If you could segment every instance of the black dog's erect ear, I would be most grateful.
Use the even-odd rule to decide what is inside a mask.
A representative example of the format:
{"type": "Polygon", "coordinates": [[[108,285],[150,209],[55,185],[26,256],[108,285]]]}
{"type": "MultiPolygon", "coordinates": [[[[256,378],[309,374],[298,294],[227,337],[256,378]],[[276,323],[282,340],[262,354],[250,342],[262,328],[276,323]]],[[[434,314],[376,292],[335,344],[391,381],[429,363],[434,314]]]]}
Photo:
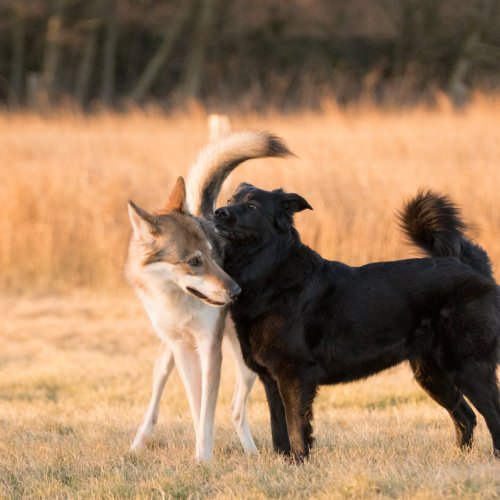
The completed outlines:
{"type": "Polygon", "coordinates": [[[293,193],[280,193],[280,200],[282,208],[289,214],[292,215],[295,213],[308,209],[313,210],[310,204],[301,196],[297,194],[293,193]]]}
{"type": "Polygon", "coordinates": [[[309,203],[301,196],[295,193],[285,193],[282,189],[273,190],[273,194],[277,197],[277,201],[283,210],[277,215],[275,220],[278,227],[279,228],[286,231],[290,229],[293,225],[293,215],[298,212],[308,209],[312,209],[309,203]]]}
{"type": "Polygon", "coordinates": [[[235,194],[241,190],[247,188],[254,188],[254,186],[248,183],[244,182],[241,182],[237,187],[235,191],[235,194]]]}

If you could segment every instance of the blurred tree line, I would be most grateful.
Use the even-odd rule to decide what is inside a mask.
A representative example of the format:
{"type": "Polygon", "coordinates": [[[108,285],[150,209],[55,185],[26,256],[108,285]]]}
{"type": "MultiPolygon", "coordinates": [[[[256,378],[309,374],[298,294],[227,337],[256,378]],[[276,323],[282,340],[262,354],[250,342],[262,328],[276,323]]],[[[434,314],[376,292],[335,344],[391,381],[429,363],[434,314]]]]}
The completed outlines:
{"type": "Polygon", "coordinates": [[[154,102],[169,108],[197,99],[210,108],[243,107],[247,109],[310,107],[319,106],[325,97],[333,97],[342,104],[368,98],[378,103],[402,104],[432,100],[437,90],[446,91],[457,105],[465,102],[473,88],[492,92],[500,90],[500,0],[0,0],[0,103],[7,108],[26,107],[42,110],[68,103],[75,103],[85,109],[101,106],[125,107],[130,103],[154,102]]]}

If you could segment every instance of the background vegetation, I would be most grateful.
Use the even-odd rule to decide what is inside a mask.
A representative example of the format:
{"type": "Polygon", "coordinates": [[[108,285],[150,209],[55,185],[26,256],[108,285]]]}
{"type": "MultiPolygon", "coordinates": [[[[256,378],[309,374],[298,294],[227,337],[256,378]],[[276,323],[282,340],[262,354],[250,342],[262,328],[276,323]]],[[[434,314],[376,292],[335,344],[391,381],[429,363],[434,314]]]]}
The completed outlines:
{"type": "Polygon", "coordinates": [[[0,102],[9,107],[26,106],[45,112],[54,106],[70,103],[88,110],[113,105],[123,109],[134,104],[154,101],[169,110],[197,98],[210,108],[262,109],[271,106],[277,108],[318,107],[326,96],[343,103],[365,99],[392,105],[434,101],[436,88],[447,92],[458,106],[469,100],[470,90],[498,91],[500,59],[500,1],[489,0],[243,0],[0,0],[0,102]]]}

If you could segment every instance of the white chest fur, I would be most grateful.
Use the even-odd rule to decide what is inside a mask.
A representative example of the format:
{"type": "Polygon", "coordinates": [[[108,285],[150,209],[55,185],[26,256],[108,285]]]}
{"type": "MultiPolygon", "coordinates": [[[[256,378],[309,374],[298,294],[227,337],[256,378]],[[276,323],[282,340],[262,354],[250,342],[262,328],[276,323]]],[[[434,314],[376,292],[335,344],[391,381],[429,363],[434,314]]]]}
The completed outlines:
{"type": "Polygon", "coordinates": [[[181,341],[186,342],[195,341],[201,337],[213,335],[216,330],[216,326],[222,312],[221,309],[209,306],[196,297],[192,297],[181,290],[171,289],[149,295],[139,293],[142,302],[156,332],[162,341],[181,341]]]}

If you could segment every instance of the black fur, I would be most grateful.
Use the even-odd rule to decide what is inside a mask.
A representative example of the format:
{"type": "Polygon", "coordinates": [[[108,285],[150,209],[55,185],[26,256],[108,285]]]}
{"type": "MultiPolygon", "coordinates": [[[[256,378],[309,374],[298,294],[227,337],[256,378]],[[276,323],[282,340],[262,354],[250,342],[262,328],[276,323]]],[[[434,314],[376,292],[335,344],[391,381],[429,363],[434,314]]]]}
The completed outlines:
{"type": "Polygon", "coordinates": [[[274,449],[300,460],[306,457],[312,444],[312,405],[319,385],[347,382],[366,377],[406,360],[410,362],[416,380],[431,397],[448,411],[455,425],[458,445],[466,448],[471,444],[476,418],[464,395],[485,418],[492,437],[495,455],[500,456],[500,402],[496,370],[500,340],[500,311],[499,290],[493,279],[489,260],[484,250],[467,240],[463,232],[465,228],[458,211],[448,199],[431,193],[420,193],[402,212],[402,225],[408,236],[429,254],[430,258],[374,263],[357,268],[326,260],[302,243],[293,224],[293,213],[311,207],[301,196],[277,191],[267,192],[244,183],[236,191],[231,204],[215,211],[216,229],[231,242],[226,255],[225,268],[244,290],[231,310],[246,363],[257,373],[264,384],[269,405],[274,449]]]}

